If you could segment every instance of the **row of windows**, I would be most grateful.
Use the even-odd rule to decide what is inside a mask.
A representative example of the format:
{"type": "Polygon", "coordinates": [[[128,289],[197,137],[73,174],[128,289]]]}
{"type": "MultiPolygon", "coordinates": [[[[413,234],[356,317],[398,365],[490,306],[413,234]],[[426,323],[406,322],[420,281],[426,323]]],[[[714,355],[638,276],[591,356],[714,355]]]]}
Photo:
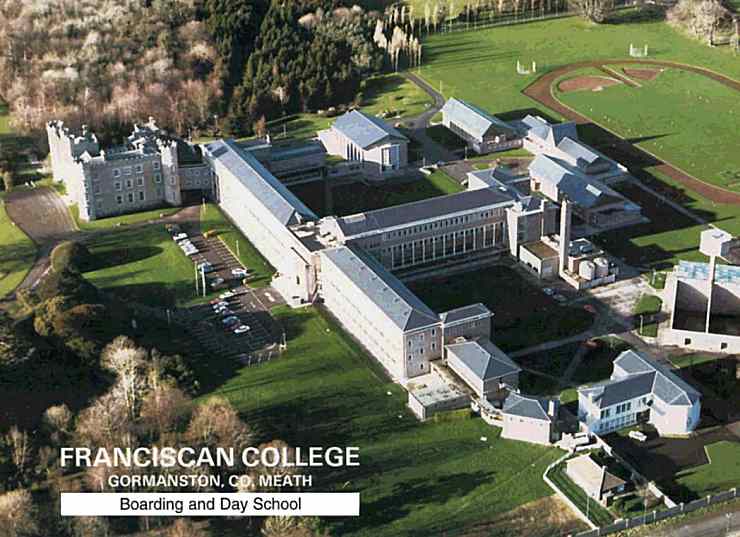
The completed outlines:
{"type": "MultiPolygon", "coordinates": [[[[145,177],[137,177],[135,181],[137,187],[143,187],[145,184],[145,177]]],[[[134,189],[134,179],[126,179],[125,182],[126,189],[134,189]]],[[[115,181],[114,186],[115,190],[119,192],[123,190],[123,182],[119,181],[115,181]]],[[[153,175],[153,181],[158,184],[162,182],[162,178],[161,174],[157,173],[153,175]]],[[[100,193],[101,191],[100,185],[95,185],[95,193],[100,193]]]]}
{"type": "MultiPolygon", "coordinates": [[[[143,173],[144,169],[143,164],[138,164],[134,166],[128,166],[121,168],[113,168],[112,173],[114,177],[120,177],[122,174],[127,176],[132,174],[135,170],[135,173],[143,173]]],[[[159,161],[152,161],[152,168],[155,170],[159,170],[161,166],[159,161]]]]}
{"type": "MultiPolygon", "coordinates": [[[[441,221],[428,224],[419,225],[396,231],[386,233],[384,238],[387,239],[398,237],[402,237],[429,231],[436,229],[454,226],[472,222],[475,215],[468,215],[466,216],[457,217],[446,219],[441,221]]],[[[495,209],[481,212],[476,220],[494,217],[500,217],[502,214],[502,209],[495,209]]]]}
{"type": "MultiPolygon", "coordinates": [[[[134,192],[130,192],[126,194],[126,199],[128,203],[134,203],[137,196],[139,201],[146,201],[146,195],[144,191],[138,191],[136,198],[134,192]]],[[[124,195],[116,195],[116,201],[118,205],[122,205],[124,202],[124,195]]]]}

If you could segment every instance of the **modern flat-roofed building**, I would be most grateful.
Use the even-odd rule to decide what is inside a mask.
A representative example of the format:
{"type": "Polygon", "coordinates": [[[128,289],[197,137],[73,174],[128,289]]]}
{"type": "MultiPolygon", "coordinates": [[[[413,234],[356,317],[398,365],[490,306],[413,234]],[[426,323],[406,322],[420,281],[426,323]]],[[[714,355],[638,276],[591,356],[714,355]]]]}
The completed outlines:
{"type": "Polygon", "coordinates": [[[402,283],[371,257],[358,250],[343,246],[322,250],[319,255],[320,263],[321,295],[327,308],[381,363],[394,379],[401,380],[429,373],[431,361],[442,356],[442,324],[438,316],[402,283]]]}
{"type": "Polygon", "coordinates": [[[396,129],[378,117],[366,114],[358,110],[353,110],[338,117],[329,129],[318,131],[318,137],[329,154],[341,157],[349,161],[356,161],[362,163],[364,172],[368,175],[381,177],[405,168],[408,164],[408,138],[396,129]]]}
{"type": "Polygon", "coordinates": [[[286,184],[298,184],[322,179],[325,175],[326,167],[326,150],[322,143],[316,140],[280,142],[274,143],[268,135],[266,138],[251,140],[239,143],[240,146],[249,151],[274,175],[282,182],[286,184]]]}
{"type": "Polygon", "coordinates": [[[258,161],[254,155],[243,149],[233,140],[218,140],[204,146],[204,154],[213,172],[214,195],[221,208],[278,272],[272,284],[292,305],[311,301],[315,298],[317,287],[313,251],[295,232],[294,228],[317,220],[317,216],[258,161]]]}
{"type": "Polygon", "coordinates": [[[457,342],[445,345],[445,357],[448,367],[458,375],[473,391],[477,397],[485,399],[488,395],[499,391],[504,385],[515,390],[518,386],[518,379],[521,368],[516,364],[500,349],[486,337],[474,339],[466,339],[462,338],[457,342]]]}
{"type": "Polygon", "coordinates": [[[199,148],[183,140],[169,136],[158,128],[151,118],[148,123],[136,126],[124,145],[105,148],[101,147],[96,136],[83,125],[81,133],[75,133],[58,121],[50,121],[46,126],[54,180],[65,184],[69,195],[78,208],[80,218],[86,221],[168,205],[178,206],[192,198],[198,201],[211,195],[211,181],[210,170],[204,162],[199,148]]]}
{"type": "Polygon", "coordinates": [[[449,98],[441,109],[443,125],[464,140],[469,147],[478,154],[483,154],[495,151],[502,151],[522,146],[521,139],[516,130],[507,123],[468,103],[454,98],[449,98]]]}
{"type": "Polygon", "coordinates": [[[700,420],[701,394],[668,368],[641,354],[630,350],[622,353],[615,359],[610,380],[578,389],[578,419],[591,433],[606,434],[642,422],[653,424],[660,435],[687,435],[695,429],[700,420]]]}

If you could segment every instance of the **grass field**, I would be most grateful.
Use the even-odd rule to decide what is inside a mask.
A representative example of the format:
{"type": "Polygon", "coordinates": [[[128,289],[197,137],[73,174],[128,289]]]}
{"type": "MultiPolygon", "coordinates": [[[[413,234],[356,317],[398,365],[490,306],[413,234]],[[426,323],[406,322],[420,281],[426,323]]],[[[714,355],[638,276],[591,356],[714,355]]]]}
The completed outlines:
{"type": "MultiPolygon", "coordinates": [[[[260,441],[280,438],[295,446],[324,445],[358,445],[361,451],[361,468],[345,469],[317,476],[316,487],[320,490],[361,491],[363,517],[328,520],[333,534],[347,536],[456,535],[472,524],[489,520],[520,505],[551,493],[541,478],[544,468],[559,456],[558,450],[500,439],[496,430],[477,418],[461,418],[445,422],[420,424],[405,408],[406,394],[400,386],[387,380],[373,361],[331,321],[315,308],[292,310],[280,307],[272,311],[288,334],[288,351],[278,359],[262,366],[232,371],[231,378],[215,391],[228,397],[257,432],[260,441]]],[[[209,371],[219,372],[219,364],[210,364],[209,371]]],[[[222,364],[227,371],[232,364],[222,364]]]]}
{"type": "Polygon", "coordinates": [[[635,317],[644,316],[643,322],[640,331],[641,336],[656,337],[658,330],[658,324],[657,320],[649,320],[661,311],[662,305],[662,301],[660,297],[653,295],[643,294],[635,307],[634,311],[635,317]]]}
{"type": "Polygon", "coordinates": [[[31,267],[35,259],[37,248],[33,241],[9,219],[3,203],[0,207],[0,298],[10,293],[21,283],[31,267]]]}
{"type": "MultiPolygon", "coordinates": [[[[670,68],[662,72],[653,81],[640,81],[640,87],[632,87],[622,84],[607,87],[600,91],[554,92],[561,101],[626,139],[640,140],[637,145],[704,181],[731,190],[740,191],[740,153],[737,149],[737,133],[740,129],[740,99],[737,91],[696,73],[670,68]]],[[[610,65],[614,70],[623,74],[621,65],[610,65]]]]}
{"type": "MultiPolygon", "coordinates": [[[[377,115],[390,112],[387,121],[392,123],[422,113],[431,103],[429,96],[414,84],[408,81],[398,74],[389,74],[371,78],[367,80],[362,91],[360,109],[367,113],[377,115]]],[[[298,139],[308,139],[316,136],[316,131],[326,129],[336,119],[309,113],[302,113],[290,116],[285,119],[271,121],[268,125],[268,129],[274,138],[279,139],[283,136],[298,139]]]]}
{"type": "Polygon", "coordinates": [[[166,307],[188,304],[199,299],[195,296],[194,277],[194,266],[190,259],[186,257],[161,224],[135,228],[118,228],[97,234],[88,245],[94,257],[94,268],[85,274],[86,278],[101,289],[113,292],[125,299],[155,306],[166,307]]]}
{"type": "Polygon", "coordinates": [[[683,368],[696,366],[707,362],[711,362],[722,358],[716,356],[706,355],[691,354],[689,355],[685,355],[673,357],[670,357],[670,360],[673,365],[678,368],[683,368]]]}
{"type": "Polygon", "coordinates": [[[296,195],[319,216],[335,215],[342,216],[403,204],[462,191],[465,190],[459,183],[441,170],[413,181],[396,181],[383,185],[367,185],[361,182],[344,183],[332,186],[324,182],[317,182],[291,187],[291,191],[296,195]],[[332,189],[328,193],[327,188],[332,189]]]}
{"type": "Polygon", "coordinates": [[[168,216],[174,214],[179,211],[182,207],[165,207],[129,214],[104,218],[87,222],[80,219],[78,206],[75,204],[69,208],[73,218],[78,228],[84,231],[93,231],[105,229],[113,227],[136,224],[158,219],[161,215],[168,216]]]}
{"type": "Polygon", "coordinates": [[[705,447],[710,463],[683,472],[678,475],[676,480],[678,484],[688,489],[698,497],[714,494],[737,486],[740,481],[740,443],[721,441],[705,447]]]}
{"type": "Polygon", "coordinates": [[[494,340],[502,349],[510,351],[577,334],[587,330],[593,322],[593,314],[579,307],[562,306],[526,280],[512,268],[495,266],[468,273],[464,277],[454,276],[411,283],[410,288],[437,313],[481,301],[494,313],[493,323],[494,340]]]}
{"type": "Polygon", "coordinates": [[[227,219],[216,205],[209,203],[201,215],[201,229],[204,233],[210,231],[214,232],[229,248],[236,257],[238,252],[240,262],[252,271],[252,276],[248,284],[253,287],[263,287],[268,285],[275,271],[271,265],[234,225],[227,219]]]}

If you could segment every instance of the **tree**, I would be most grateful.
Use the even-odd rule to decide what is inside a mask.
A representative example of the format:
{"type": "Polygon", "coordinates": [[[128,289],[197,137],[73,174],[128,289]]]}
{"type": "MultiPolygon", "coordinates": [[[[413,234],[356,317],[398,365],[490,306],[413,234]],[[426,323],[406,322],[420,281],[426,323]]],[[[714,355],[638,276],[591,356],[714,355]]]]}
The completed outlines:
{"type": "Polygon", "coordinates": [[[3,172],[2,176],[5,192],[9,192],[13,189],[14,185],[14,179],[13,174],[9,169],[3,172]]]}
{"type": "Polygon", "coordinates": [[[615,8],[614,0],[568,0],[571,7],[575,9],[579,14],[591,22],[604,23],[613,12],[615,8]]]}
{"type": "Polygon", "coordinates": [[[208,537],[211,533],[201,527],[196,526],[192,521],[182,518],[178,518],[166,533],[166,537],[208,537]]]}
{"type": "Polygon", "coordinates": [[[119,336],[106,346],[101,356],[101,363],[102,367],[114,373],[118,380],[113,390],[121,399],[125,406],[131,420],[135,419],[142,398],[146,387],[146,374],[145,361],[148,353],[142,348],[136,346],[133,340],[124,336],[119,336]]]}
{"type": "Polygon", "coordinates": [[[190,404],[190,399],[178,388],[168,383],[163,383],[156,386],[148,393],[142,402],[140,415],[145,429],[160,436],[164,433],[170,432],[176,429],[182,420],[190,404]]]}
{"type": "Polygon", "coordinates": [[[19,489],[0,495],[0,537],[20,537],[34,534],[38,530],[38,525],[36,519],[36,512],[30,492],[24,489],[19,489]]]}
{"type": "Polygon", "coordinates": [[[190,421],[187,433],[187,437],[201,447],[212,446],[233,446],[237,452],[248,446],[252,437],[250,429],[242,422],[237,413],[228,401],[221,397],[212,397],[196,408],[190,421]]]}

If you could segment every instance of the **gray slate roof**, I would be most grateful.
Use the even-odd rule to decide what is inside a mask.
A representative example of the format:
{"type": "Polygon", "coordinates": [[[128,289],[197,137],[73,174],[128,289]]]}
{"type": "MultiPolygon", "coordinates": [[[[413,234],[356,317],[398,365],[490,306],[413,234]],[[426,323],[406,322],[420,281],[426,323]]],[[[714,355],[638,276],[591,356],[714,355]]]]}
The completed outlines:
{"type": "Polygon", "coordinates": [[[482,139],[491,128],[495,126],[498,132],[512,133],[514,129],[508,124],[483,110],[469,103],[453,98],[449,98],[446,102],[441,110],[444,113],[458,126],[462,128],[469,134],[477,139],[482,139]]]}
{"type": "Polygon", "coordinates": [[[268,211],[284,225],[292,225],[308,220],[315,220],[319,218],[281,182],[270,173],[257,159],[251,152],[239,147],[234,140],[225,140],[221,139],[205,145],[206,154],[215,162],[219,162],[251,192],[262,204],[268,211]]]}
{"type": "Polygon", "coordinates": [[[390,137],[403,140],[408,140],[403,134],[380,118],[366,114],[358,110],[353,110],[338,117],[334,123],[333,128],[339,131],[361,148],[365,149],[379,142],[385,138],[390,137]]]}
{"type": "MultiPolygon", "coordinates": [[[[549,421],[553,421],[554,417],[550,416],[547,411],[551,399],[539,398],[532,396],[525,396],[511,391],[503,402],[503,413],[522,417],[549,421]]],[[[556,400],[553,400],[557,406],[560,403],[556,400]]]]}
{"type": "Polygon", "coordinates": [[[379,308],[402,330],[407,331],[432,325],[439,322],[438,316],[400,281],[370,256],[361,251],[342,246],[338,248],[324,250],[320,253],[327,258],[338,268],[379,308]]]}
{"type": "Polygon", "coordinates": [[[520,372],[521,368],[515,363],[500,349],[487,338],[478,338],[480,339],[445,345],[447,352],[453,355],[469,368],[478,379],[485,381],[499,378],[520,372]]]}
{"type": "Polygon", "coordinates": [[[585,145],[568,137],[564,137],[557,145],[558,149],[559,149],[574,159],[574,161],[579,168],[584,168],[587,166],[592,165],[600,161],[604,163],[609,163],[609,160],[604,157],[585,145]]]}
{"type": "Polygon", "coordinates": [[[491,317],[493,314],[483,303],[476,303],[444,312],[439,315],[444,324],[451,324],[471,318],[485,316],[491,317]]]}
{"type": "Polygon", "coordinates": [[[513,202],[511,194],[491,189],[481,189],[447,195],[343,217],[337,219],[338,225],[345,237],[349,237],[361,234],[410,224],[430,219],[440,219],[456,213],[478,210],[489,206],[513,202]]]}
{"type": "Polygon", "coordinates": [[[552,156],[541,153],[529,164],[530,174],[540,180],[556,185],[559,191],[564,193],[570,200],[585,208],[590,208],[612,202],[624,201],[623,197],[607,186],[568,167],[560,160],[552,156]]]}
{"type": "Polygon", "coordinates": [[[547,141],[553,146],[557,146],[561,140],[567,137],[573,140],[578,140],[578,136],[576,126],[574,122],[570,122],[555,124],[551,124],[539,116],[528,115],[521,121],[528,129],[528,134],[547,141]]]}
{"type": "Polygon", "coordinates": [[[615,369],[610,380],[605,382],[578,389],[580,393],[591,394],[597,407],[604,408],[625,402],[640,396],[652,395],[667,404],[674,405],[691,405],[702,397],[700,393],[666,367],[632,350],[621,353],[614,361],[615,369]]]}

